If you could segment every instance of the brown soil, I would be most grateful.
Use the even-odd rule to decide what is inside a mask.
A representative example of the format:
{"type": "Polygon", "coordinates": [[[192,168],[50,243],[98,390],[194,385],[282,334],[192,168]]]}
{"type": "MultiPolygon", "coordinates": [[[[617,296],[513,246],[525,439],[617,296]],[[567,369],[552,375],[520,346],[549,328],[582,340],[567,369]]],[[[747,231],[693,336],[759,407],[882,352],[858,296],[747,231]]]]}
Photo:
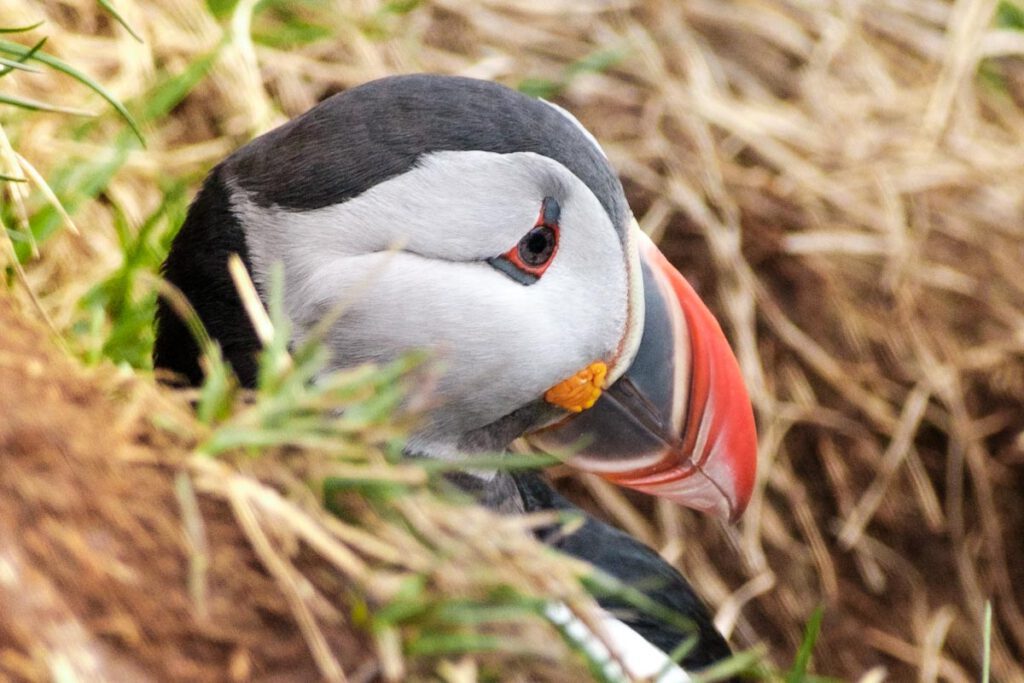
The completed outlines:
{"type": "MultiPolygon", "coordinates": [[[[70,362],[48,341],[46,331],[24,319],[11,302],[0,296],[0,473],[0,661],[0,678],[51,680],[68,671],[83,680],[314,680],[318,670],[278,588],[259,563],[225,503],[197,493],[206,549],[198,552],[186,531],[188,496],[180,498],[175,489],[188,489],[188,435],[176,441],[152,424],[183,410],[133,382],[115,378],[110,371],[86,372],[70,362]]],[[[323,625],[326,637],[343,661],[357,663],[365,649],[337,625],[323,625]]]]}

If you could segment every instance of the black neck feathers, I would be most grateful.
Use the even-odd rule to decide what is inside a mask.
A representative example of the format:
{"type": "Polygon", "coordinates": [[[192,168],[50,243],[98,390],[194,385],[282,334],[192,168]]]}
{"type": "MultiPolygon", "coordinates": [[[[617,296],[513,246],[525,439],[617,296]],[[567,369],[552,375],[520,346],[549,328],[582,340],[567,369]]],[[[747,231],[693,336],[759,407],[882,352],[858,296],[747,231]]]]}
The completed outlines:
{"type": "MultiPolygon", "coordinates": [[[[192,204],[164,265],[163,276],[180,290],[192,305],[209,333],[221,346],[225,357],[244,386],[254,386],[256,379],[256,356],[260,346],[254,330],[245,312],[227,268],[229,254],[238,253],[248,269],[250,265],[243,229],[232,212],[228,188],[223,180],[224,170],[218,166],[208,177],[192,204]]],[[[177,313],[162,298],[157,307],[154,364],[156,368],[172,371],[192,385],[200,384],[204,376],[199,364],[199,349],[190,332],[177,313]]]]}

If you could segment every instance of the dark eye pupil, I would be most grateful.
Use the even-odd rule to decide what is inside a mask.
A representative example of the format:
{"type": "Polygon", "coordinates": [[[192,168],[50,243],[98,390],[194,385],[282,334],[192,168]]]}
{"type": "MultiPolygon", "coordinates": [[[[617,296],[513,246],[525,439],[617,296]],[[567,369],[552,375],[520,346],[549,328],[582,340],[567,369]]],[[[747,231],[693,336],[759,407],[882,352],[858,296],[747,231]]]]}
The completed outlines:
{"type": "Polygon", "coordinates": [[[555,236],[552,228],[548,226],[538,226],[525,235],[519,244],[518,254],[524,263],[531,266],[540,266],[549,260],[553,252],[555,243],[555,236]]]}

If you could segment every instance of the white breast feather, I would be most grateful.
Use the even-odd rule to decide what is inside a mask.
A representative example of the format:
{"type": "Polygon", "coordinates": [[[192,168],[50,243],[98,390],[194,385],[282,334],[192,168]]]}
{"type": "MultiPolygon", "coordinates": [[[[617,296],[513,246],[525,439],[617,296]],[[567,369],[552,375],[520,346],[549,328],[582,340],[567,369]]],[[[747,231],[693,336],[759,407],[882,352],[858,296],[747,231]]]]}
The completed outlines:
{"type": "Polygon", "coordinates": [[[549,604],[545,611],[546,617],[593,660],[601,665],[607,678],[626,683],[640,680],[658,683],[687,683],[692,680],[687,673],[670,659],[667,655],[609,612],[600,609],[598,616],[603,633],[601,639],[562,602],[549,604]],[[606,642],[614,649],[617,659],[610,652],[606,642]]]}

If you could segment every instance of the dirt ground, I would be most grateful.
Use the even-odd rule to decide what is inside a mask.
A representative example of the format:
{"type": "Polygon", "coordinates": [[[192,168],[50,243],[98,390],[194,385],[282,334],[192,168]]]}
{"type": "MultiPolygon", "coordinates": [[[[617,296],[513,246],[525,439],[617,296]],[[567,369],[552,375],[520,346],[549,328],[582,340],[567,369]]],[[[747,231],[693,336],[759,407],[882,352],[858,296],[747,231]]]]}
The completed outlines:
{"type": "MultiPolygon", "coordinates": [[[[188,500],[188,434],[176,440],[152,421],[181,414],[183,406],[161,401],[153,392],[106,372],[83,372],[54,348],[45,330],[19,314],[8,300],[0,296],[0,453],[4,454],[0,482],[0,642],[0,677],[18,680],[59,680],[72,673],[80,680],[135,681],[315,680],[318,672],[280,591],[256,558],[225,503],[194,491],[196,509],[188,500]],[[187,528],[188,510],[198,511],[205,547],[198,548],[187,528]]],[[[356,672],[366,649],[341,627],[324,627],[330,642],[356,672]]]]}

